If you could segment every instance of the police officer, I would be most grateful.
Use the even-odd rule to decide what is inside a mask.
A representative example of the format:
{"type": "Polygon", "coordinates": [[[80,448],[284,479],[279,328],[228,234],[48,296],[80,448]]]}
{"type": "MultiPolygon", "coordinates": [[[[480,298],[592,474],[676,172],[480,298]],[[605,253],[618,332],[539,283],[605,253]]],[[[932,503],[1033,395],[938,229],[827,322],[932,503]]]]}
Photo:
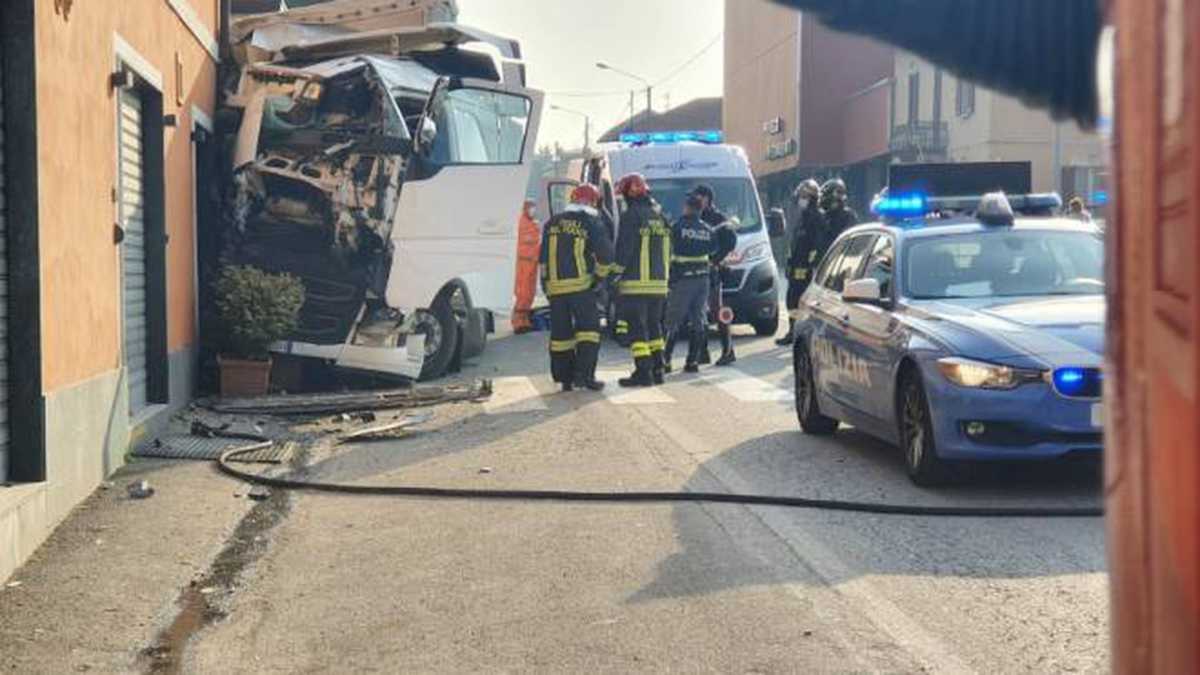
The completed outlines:
{"type": "Polygon", "coordinates": [[[672,248],[667,327],[667,346],[664,357],[666,372],[670,372],[674,342],[686,326],[689,339],[688,350],[684,368],[685,372],[697,372],[699,355],[707,341],[706,313],[709,293],[710,257],[716,250],[716,232],[699,218],[704,203],[698,196],[688,195],[684,205],[684,215],[672,226],[672,248]]]}
{"type": "Polygon", "coordinates": [[[550,354],[552,378],[567,392],[577,386],[595,391],[603,390],[604,384],[595,378],[600,343],[599,320],[595,287],[598,279],[604,277],[610,270],[613,254],[612,244],[605,231],[596,207],[600,199],[600,192],[591,184],[582,184],[571,192],[570,203],[563,212],[555,215],[545,225],[539,259],[543,286],[550,303],[551,321],[550,354]]]}
{"type": "Polygon", "coordinates": [[[620,178],[617,188],[627,204],[620,218],[616,247],[615,270],[618,275],[619,312],[628,327],[631,351],[636,369],[630,376],[619,380],[621,387],[643,387],[662,382],[664,370],[663,352],[665,348],[662,320],[668,291],[671,250],[671,231],[659,206],[651,197],[648,184],[642,175],[635,173],[620,178]]]}
{"type": "MultiPolygon", "coordinates": [[[[713,229],[716,246],[710,257],[710,279],[709,310],[717,321],[722,353],[715,365],[726,366],[736,362],[730,324],[720,320],[721,310],[723,306],[722,289],[722,277],[725,270],[723,261],[737,247],[737,235],[733,224],[725,214],[715,207],[715,193],[710,185],[702,184],[696,186],[688,195],[698,197],[702,203],[701,219],[713,229]]],[[[705,331],[704,344],[700,359],[700,363],[708,363],[707,333],[705,331]]]]}
{"type": "Polygon", "coordinates": [[[822,237],[815,243],[818,245],[810,261],[813,266],[817,264],[836,238],[847,229],[858,224],[858,216],[853,209],[848,206],[848,193],[845,183],[839,177],[826,181],[821,187],[821,205],[825,212],[827,226],[822,237]]]}
{"type": "Polygon", "coordinates": [[[788,280],[786,306],[789,311],[789,326],[787,334],[776,340],[776,344],[781,346],[793,344],[794,313],[798,308],[800,299],[810,282],[813,263],[809,261],[809,256],[812,251],[814,238],[827,230],[825,214],[820,205],[821,187],[815,180],[810,178],[801,182],[793,192],[795,222],[792,228],[786,271],[788,280]]]}

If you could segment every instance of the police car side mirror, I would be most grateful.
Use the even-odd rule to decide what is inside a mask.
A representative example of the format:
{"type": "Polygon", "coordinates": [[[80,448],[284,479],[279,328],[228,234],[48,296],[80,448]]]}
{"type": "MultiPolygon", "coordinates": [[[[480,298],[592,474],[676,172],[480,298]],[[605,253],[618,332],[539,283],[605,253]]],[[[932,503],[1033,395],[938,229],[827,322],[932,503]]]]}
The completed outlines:
{"type": "Polygon", "coordinates": [[[881,286],[877,279],[869,278],[864,278],[847,282],[843,290],[842,297],[845,302],[872,304],[880,304],[882,300],[881,286]]]}
{"type": "Polygon", "coordinates": [[[783,210],[779,208],[771,208],[767,215],[766,220],[768,228],[769,237],[776,238],[784,236],[786,231],[785,215],[783,210]]]}

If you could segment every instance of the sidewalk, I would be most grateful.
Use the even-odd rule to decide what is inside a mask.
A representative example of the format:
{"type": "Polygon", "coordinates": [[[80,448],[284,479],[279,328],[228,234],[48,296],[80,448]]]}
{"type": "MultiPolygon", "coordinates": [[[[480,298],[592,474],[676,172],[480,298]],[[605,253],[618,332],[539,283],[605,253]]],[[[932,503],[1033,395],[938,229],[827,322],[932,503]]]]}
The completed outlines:
{"type": "Polygon", "coordinates": [[[191,582],[204,578],[238,525],[257,503],[246,498],[248,487],[220,475],[211,462],[147,460],[134,462],[113,475],[109,489],[100,489],[78,506],[38,551],[0,589],[0,672],[143,672],[153,660],[144,654],[181,612],[178,601],[191,582]],[[137,500],[127,497],[126,485],[145,478],[156,491],[152,498],[137,500]]]}

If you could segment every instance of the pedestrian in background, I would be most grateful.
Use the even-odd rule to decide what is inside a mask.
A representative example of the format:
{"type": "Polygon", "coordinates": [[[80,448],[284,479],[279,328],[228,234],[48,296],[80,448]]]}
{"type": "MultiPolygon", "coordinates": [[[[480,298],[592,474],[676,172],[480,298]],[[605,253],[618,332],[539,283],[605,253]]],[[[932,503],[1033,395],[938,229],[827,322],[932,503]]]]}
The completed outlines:
{"type": "Polygon", "coordinates": [[[570,391],[576,386],[595,391],[603,390],[604,384],[596,380],[595,374],[600,346],[600,329],[596,290],[597,280],[608,274],[612,265],[613,249],[597,209],[601,194],[593,185],[583,183],[572,191],[569,205],[546,223],[539,259],[544,290],[550,302],[551,320],[550,350],[551,372],[554,381],[561,384],[563,391],[570,391]]]}
{"type": "Polygon", "coordinates": [[[1091,213],[1087,210],[1083,199],[1079,195],[1074,195],[1069,199],[1067,210],[1067,217],[1075,219],[1085,223],[1092,223],[1092,218],[1091,213]]]}
{"type": "Polygon", "coordinates": [[[526,199],[523,205],[518,224],[518,254],[514,292],[515,298],[512,321],[512,326],[515,333],[522,334],[532,330],[531,315],[536,290],[541,239],[540,228],[536,221],[535,206],[534,201],[526,199]]]}
{"type": "Polygon", "coordinates": [[[707,336],[706,314],[709,294],[710,258],[716,251],[715,231],[700,219],[703,203],[702,198],[690,194],[685,200],[683,216],[672,227],[672,247],[670,277],[670,291],[668,299],[667,346],[664,355],[664,370],[669,373],[675,341],[685,329],[688,336],[688,349],[684,368],[684,372],[697,372],[700,353],[706,346],[707,336]]]}
{"type": "Polygon", "coordinates": [[[631,353],[634,361],[634,371],[630,376],[619,380],[621,387],[642,387],[662,383],[664,371],[663,353],[665,349],[663,330],[664,305],[668,296],[671,249],[671,231],[658,204],[652,198],[648,184],[641,174],[633,173],[620,178],[617,188],[628,206],[620,217],[616,247],[616,273],[620,275],[617,285],[619,294],[619,313],[628,326],[631,353]]]}

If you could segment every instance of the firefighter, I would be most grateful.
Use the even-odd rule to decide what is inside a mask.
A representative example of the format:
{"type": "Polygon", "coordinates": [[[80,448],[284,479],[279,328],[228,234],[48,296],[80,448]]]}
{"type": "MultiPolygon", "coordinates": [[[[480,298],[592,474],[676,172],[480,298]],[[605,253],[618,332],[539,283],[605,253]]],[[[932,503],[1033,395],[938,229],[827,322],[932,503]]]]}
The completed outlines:
{"type": "Polygon", "coordinates": [[[596,380],[595,373],[600,346],[599,317],[595,289],[598,278],[603,278],[611,269],[613,250],[597,209],[600,193],[593,185],[583,183],[572,191],[569,206],[546,223],[539,258],[543,288],[550,302],[551,320],[550,353],[552,378],[567,392],[577,386],[594,391],[603,390],[604,384],[596,380]]]}
{"type": "Polygon", "coordinates": [[[821,187],[821,206],[825,211],[826,227],[822,236],[818,237],[814,248],[810,253],[810,265],[815,267],[833,242],[842,232],[858,223],[858,217],[854,210],[848,206],[848,192],[845,184],[839,177],[826,181],[821,187]]]}
{"type": "Polygon", "coordinates": [[[664,370],[663,352],[665,348],[662,320],[668,290],[671,249],[671,231],[658,204],[651,197],[649,187],[642,175],[635,173],[620,178],[617,188],[628,206],[620,218],[616,247],[615,272],[620,275],[617,283],[620,307],[619,312],[628,327],[631,351],[635,367],[631,376],[618,380],[621,387],[641,387],[662,383],[664,370]]]}
{"type": "MultiPolygon", "coordinates": [[[[722,352],[715,365],[720,366],[730,365],[736,361],[731,332],[732,317],[725,317],[722,288],[722,280],[726,270],[724,260],[737,247],[737,235],[733,224],[725,214],[715,207],[715,193],[710,186],[702,184],[695,187],[689,194],[698,197],[702,205],[701,218],[713,231],[716,245],[710,257],[710,280],[709,309],[717,323],[722,352]]],[[[699,357],[701,363],[708,363],[710,359],[707,345],[707,334],[705,330],[703,349],[699,357]]]]}
{"type": "Polygon", "coordinates": [[[821,186],[812,178],[801,181],[793,193],[795,221],[792,228],[786,271],[788,280],[786,306],[789,311],[788,333],[775,341],[777,345],[783,346],[792,344],[795,313],[799,306],[799,301],[810,282],[813,264],[809,258],[815,236],[827,230],[825,214],[820,205],[821,186]]]}
{"type": "Polygon", "coordinates": [[[541,238],[540,226],[536,223],[534,211],[535,203],[531,200],[525,200],[519,220],[518,235],[518,256],[515,289],[515,301],[512,322],[513,331],[518,335],[532,331],[531,318],[532,305],[536,291],[541,238]]]}
{"type": "Polygon", "coordinates": [[[706,313],[709,293],[710,257],[716,250],[715,231],[699,218],[704,203],[698,196],[690,195],[685,200],[684,215],[672,227],[672,246],[667,327],[667,347],[664,354],[665,372],[670,372],[674,344],[682,329],[686,327],[689,341],[684,371],[693,373],[698,371],[699,356],[707,340],[706,313]]]}

